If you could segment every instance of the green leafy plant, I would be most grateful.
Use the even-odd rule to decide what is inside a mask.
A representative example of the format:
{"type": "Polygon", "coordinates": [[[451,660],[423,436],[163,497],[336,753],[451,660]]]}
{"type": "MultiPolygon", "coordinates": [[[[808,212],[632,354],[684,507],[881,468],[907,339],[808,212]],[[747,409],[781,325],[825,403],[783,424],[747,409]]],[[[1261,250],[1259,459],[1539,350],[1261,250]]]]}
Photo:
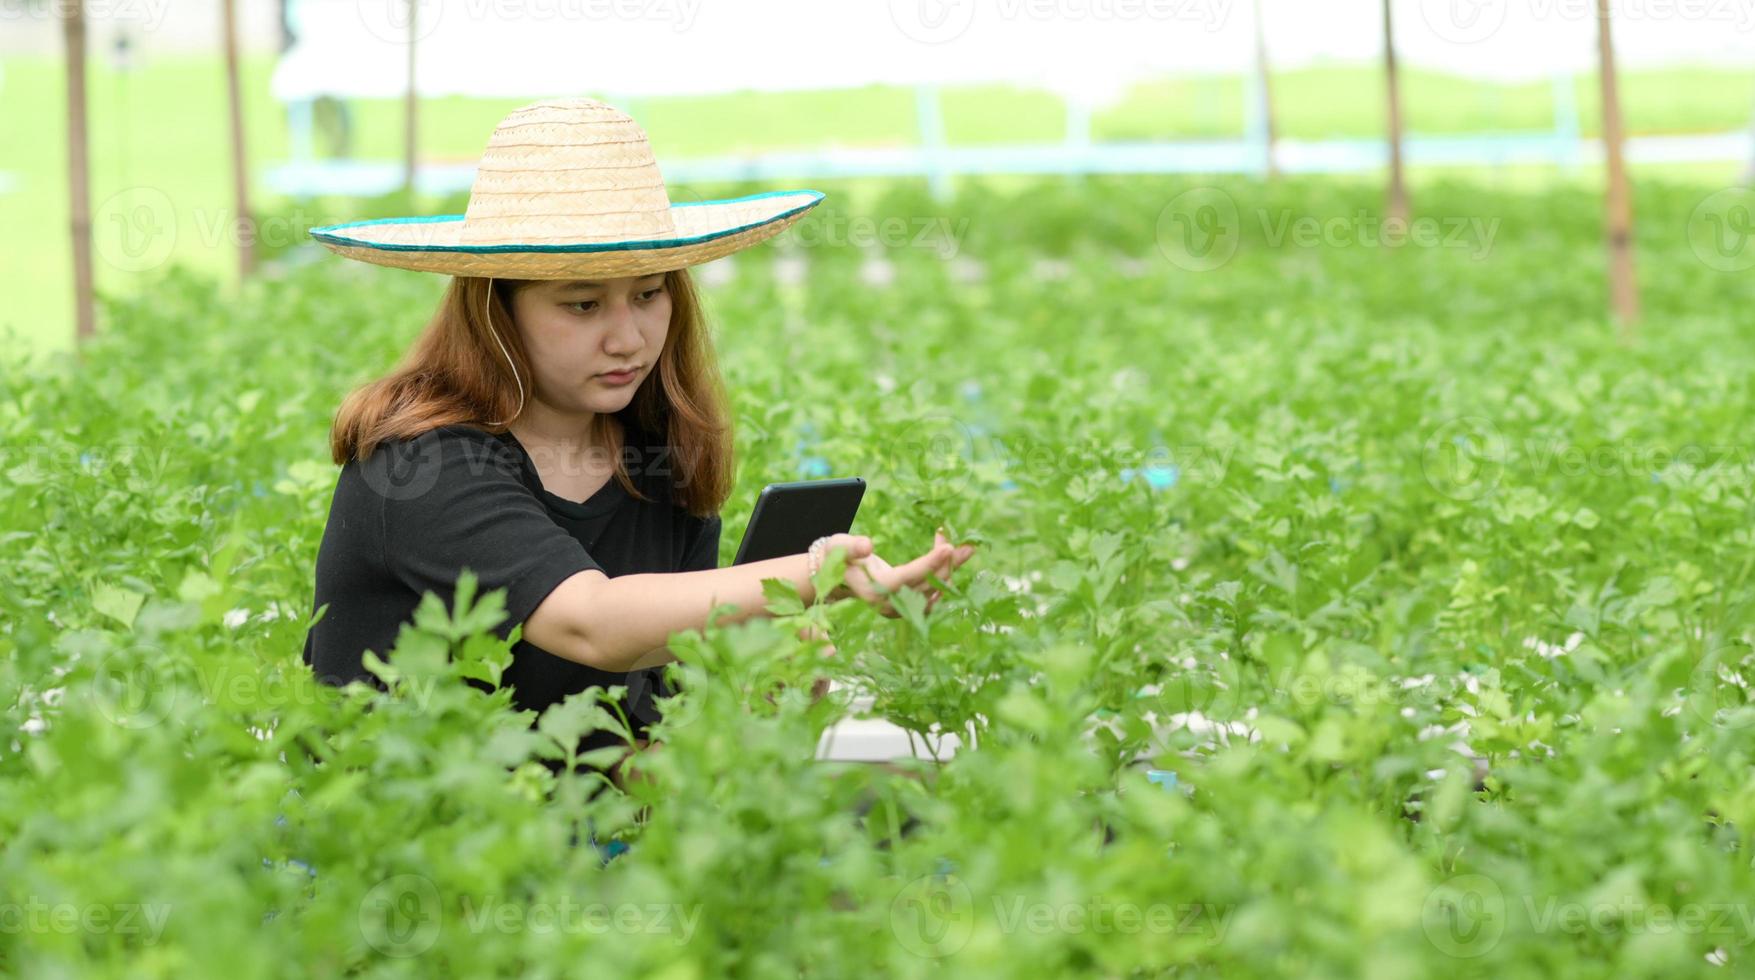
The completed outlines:
{"type": "MultiPolygon", "coordinates": [[[[586,691],[538,716],[511,710],[502,595],[463,575],[368,661],[383,686],[321,687],[301,660],[314,559],[335,477],[325,442],[332,409],[351,386],[393,364],[443,284],[332,261],[302,264],[216,305],[213,283],[173,267],[140,302],[114,302],[82,365],[0,379],[0,783],[0,973],[23,976],[520,976],[590,972],[663,976],[1476,976],[1720,976],[1749,971],[1750,791],[1752,498],[1750,281],[1702,262],[1685,233],[1701,188],[1640,187],[1647,342],[1623,347],[1603,319],[1598,200],[1586,191],[1516,192],[1437,182],[1418,197],[1431,217],[1498,229],[1491,242],[1378,249],[1348,238],[1303,245],[1273,229],[1304,217],[1352,222],[1378,206],[1377,189],[1340,180],[1206,181],[1237,207],[1236,253],[1212,268],[1184,268],[1159,249],[1159,213],[1193,184],[1097,175],[1012,196],[976,181],[946,204],[906,188],[875,197],[862,217],[968,219],[961,250],[985,275],[960,278],[938,249],[886,248],[893,286],[861,278],[862,255],[800,246],[809,275],[788,284],[755,252],[714,293],[720,353],[738,416],[739,487],[723,513],[729,553],[761,484],[816,473],[868,479],[857,527],[889,558],[918,554],[938,527],[981,547],[931,613],[905,592],[893,620],[859,603],[811,604],[774,582],[767,617],[676,634],[678,687],[621,789],[589,771],[622,750],[576,755],[583,730],[628,731],[613,691],[586,691]],[[819,762],[818,744],[856,712],[888,719],[942,752],[883,766],[819,762]],[[1176,772],[1176,789],[1147,781],[1147,768],[1176,772]]],[[[832,560],[815,583],[821,595],[846,572],[832,560]]]]}

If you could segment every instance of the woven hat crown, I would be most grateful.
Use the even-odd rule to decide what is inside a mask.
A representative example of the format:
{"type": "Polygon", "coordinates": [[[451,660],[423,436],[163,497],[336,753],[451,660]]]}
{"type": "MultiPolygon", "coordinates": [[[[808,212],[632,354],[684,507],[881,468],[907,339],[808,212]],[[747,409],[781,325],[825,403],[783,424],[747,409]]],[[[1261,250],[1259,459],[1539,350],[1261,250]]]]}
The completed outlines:
{"type": "Polygon", "coordinates": [[[646,134],[625,111],[590,98],[556,97],[530,103],[507,114],[493,132],[477,165],[465,213],[376,218],[310,228],[311,237],[340,256],[383,266],[461,276],[543,279],[638,276],[681,269],[733,254],[778,235],[824,199],[823,192],[808,189],[776,190],[729,198],[672,203],[646,134]]]}
{"type": "Polygon", "coordinates": [[[542,100],[511,111],[495,129],[480,160],[459,235],[461,245],[584,243],[668,239],[676,233],[669,199],[646,133],[628,114],[612,106],[587,98],[542,100]]]}

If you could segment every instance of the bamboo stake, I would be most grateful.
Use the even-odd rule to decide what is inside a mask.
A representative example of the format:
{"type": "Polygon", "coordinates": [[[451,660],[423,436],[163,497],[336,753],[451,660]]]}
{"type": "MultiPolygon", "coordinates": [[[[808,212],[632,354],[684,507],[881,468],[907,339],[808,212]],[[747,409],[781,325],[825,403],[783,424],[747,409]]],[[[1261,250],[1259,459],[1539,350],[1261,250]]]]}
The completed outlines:
{"type": "Polygon", "coordinates": [[[67,76],[70,227],[75,279],[76,346],[96,334],[91,229],[86,53],[86,24],[83,0],[69,0],[62,5],[64,11],[63,32],[67,76]]]}
{"type": "Polygon", "coordinates": [[[405,154],[403,183],[405,191],[412,201],[415,187],[417,156],[417,118],[418,98],[416,74],[419,0],[408,0],[408,22],[404,134],[405,154]]]}
{"type": "Polygon", "coordinates": [[[1255,66],[1261,100],[1260,110],[1264,124],[1267,162],[1266,173],[1269,180],[1278,176],[1276,153],[1277,133],[1269,63],[1266,46],[1262,0],[1253,0],[1254,18],[1255,66]]]}
{"type": "Polygon", "coordinates": [[[1387,101],[1390,172],[1386,221],[1396,221],[1405,228],[1409,213],[1409,202],[1405,182],[1403,151],[1403,124],[1398,65],[1394,36],[1391,0],[1383,0],[1382,4],[1387,101]]]}
{"type": "Polygon", "coordinates": [[[1597,0],[1599,64],[1602,110],[1602,130],[1607,164],[1606,223],[1609,288],[1612,310],[1619,324],[1621,339],[1630,342],[1635,338],[1635,325],[1640,317],[1639,289],[1632,246],[1634,230],[1631,192],[1624,157],[1624,133],[1612,36],[1609,0],[1597,0]]]}
{"type": "Polygon", "coordinates": [[[240,284],[253,274],[255,266],[255,238],[248,194],[248,175],[238,51],[235,0],[223,0],[222,9],[231,146],[235,219],[234,226],[237,239],[239,278],[240,284]]]}

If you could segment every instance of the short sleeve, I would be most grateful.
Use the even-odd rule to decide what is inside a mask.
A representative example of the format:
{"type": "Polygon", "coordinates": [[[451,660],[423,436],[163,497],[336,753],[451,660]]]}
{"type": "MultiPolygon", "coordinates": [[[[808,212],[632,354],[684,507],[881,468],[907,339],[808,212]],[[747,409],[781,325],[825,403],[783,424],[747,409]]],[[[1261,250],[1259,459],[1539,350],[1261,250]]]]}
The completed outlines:
{"type": "Polygon", "coordinates": [[[527,619],[560,582],[581,571],[603,569],[578,540],[555,522],[524,480],[517,450],[484,431],[463,426],[446,426],[410,439],[384,442],[362,466],[362,477],[379,495],[382,508],[382,561],[388,572],[417,594],[432,591],[448,604],[454,601],[455,582],[464,568],[472,569],[478,581],[477,596],[504,587],[507,618],[495,631],[502,639],[527,619]]]}
{"type": "Polygon", "coordinates": [[[722,521],[719,515],[715,514],[705,519],[691,518],[690,523],[692,533],[688,544],[680,571],[710,570],[718,567],[722,521]]]}

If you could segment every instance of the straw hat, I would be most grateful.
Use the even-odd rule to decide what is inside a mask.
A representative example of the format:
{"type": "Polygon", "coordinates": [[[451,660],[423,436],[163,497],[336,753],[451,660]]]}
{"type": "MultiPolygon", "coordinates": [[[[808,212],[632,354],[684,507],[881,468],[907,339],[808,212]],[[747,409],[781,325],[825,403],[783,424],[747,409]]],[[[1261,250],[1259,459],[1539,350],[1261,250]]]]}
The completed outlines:
{"type": "Polygon", "coordinates": [[[375,264],[451,275],[537,279],[638,276],[700,264],[748,248],[780,233],[825,197],[816,190],[777,191],[730,199],[672,203],[644,132],[625,112],[591,98],[544,99],[511,111],[496,127],[480,160],[465,214],[376,219],[311,228],[311,236],[339,255],[375,264]]]}

